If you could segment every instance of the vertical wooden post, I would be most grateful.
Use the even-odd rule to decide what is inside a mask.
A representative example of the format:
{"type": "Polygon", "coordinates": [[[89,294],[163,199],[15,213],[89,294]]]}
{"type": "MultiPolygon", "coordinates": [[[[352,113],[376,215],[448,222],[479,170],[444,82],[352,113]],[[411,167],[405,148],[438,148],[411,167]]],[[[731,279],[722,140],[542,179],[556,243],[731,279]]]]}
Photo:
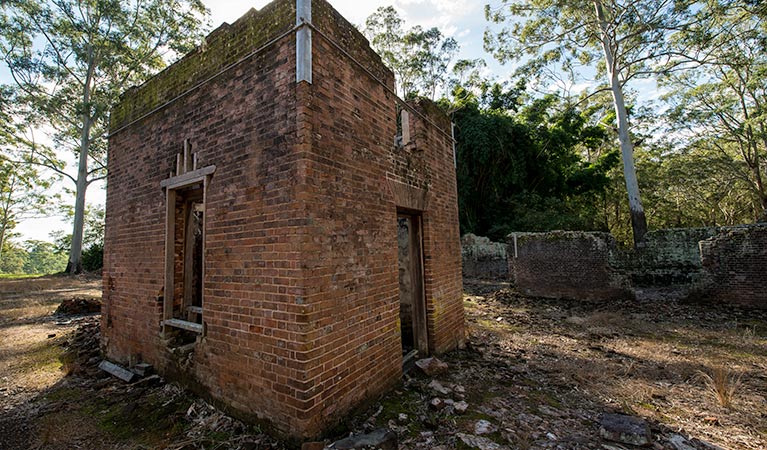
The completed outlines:
{"type": "Polygon", "coordinates": [[[165,284],[164,291],[163,320],[173,319],[174,289],[174,275],[175,269],[174,265],[175,257],[175,218],[176,196],[176,191],[172,189],[166,189],[166,230],[165,253],[165,284]]]}

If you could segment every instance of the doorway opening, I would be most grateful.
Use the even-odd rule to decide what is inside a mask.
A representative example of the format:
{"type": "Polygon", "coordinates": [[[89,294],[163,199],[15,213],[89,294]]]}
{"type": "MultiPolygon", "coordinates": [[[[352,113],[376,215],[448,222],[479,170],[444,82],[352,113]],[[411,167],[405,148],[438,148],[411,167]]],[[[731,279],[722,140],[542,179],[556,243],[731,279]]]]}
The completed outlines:
{"type": "Polygon", "coordinates": [[[426,357],[429,352],[424,283],[422,232],[422,217],[420,213],[414,213],[400,211],[397,218],[398,222],[398,251],[400,302],[400,323],[403,359],[405,365],[416,357],[426,357]]]}

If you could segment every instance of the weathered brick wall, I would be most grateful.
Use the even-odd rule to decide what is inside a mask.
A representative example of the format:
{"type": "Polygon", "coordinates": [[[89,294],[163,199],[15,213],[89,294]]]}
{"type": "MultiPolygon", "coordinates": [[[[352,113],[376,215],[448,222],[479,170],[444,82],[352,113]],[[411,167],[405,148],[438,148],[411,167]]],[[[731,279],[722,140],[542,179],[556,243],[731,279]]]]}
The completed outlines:
{"type": "Polygon", "coordinates": [[[506,279],[509,275],[509,266],[507,258],[507,248],[506,244],[491,242],[489,238],[476,236],[470,233],[465,235],[461,238],[462,248],[462,271],[464,277],[498,279],[506,279]]]}
{"type": "Polygon", "coordinates": [[[656,287],[680,285],[691,285],[700,281],[703,274],[699,246],[699,242],[715,235],[721,228],[713,227],[706,228],[668,229],[651,231],[646,234],[644,245],[638,249],[632,249],[620,252],[612,263],[616,269],[625,273],[629,277],[633,287],[656,287]]]}
{"type": "Polygon", "coordinates": [[[294,150],[296,139],[295,35],[289,36],[148,117],[129,126],[130,121],[145,114],[173,93],[179,93],[262,45],[280,31],[293,28],[295,21],[294,2],[286,0],[271,3],[258,13],[251,12],[209,41],[206,50],[194,52],[135,91],[128,92],[113,112],[110,143],[105,246],[105,309],[103,329],[109,357],[126,364],[141,360],[155,364],[162,373],[182,375],[172,354],[160,339],[161,304],[157,300],[164,283],[165,195],[159,183],[175,170],[175,155],[182,151],[183,139],[189,139],[200,166],[217,165],[207,190],[204,304],[207,333],[195,349],[193,363],[182,376],[236,410],[270,421],[286,431],[298,424],[303,408],[294,385],[305,377],[303,368],[296,365],[295,352],[303,348],[298,318],[306,308],[296,299],[301,297],[300,228],[308,219],[299,202],[295,180],[299,156],[294,150]]]}
{"type": "Polygon", "coordinates": [[[705,276],[700,290],[693,296],[698,295],[713,301],[729,303],[758,308],[767,308],[767,289],[765,289],[765,275],[767,271],[767,225],[745,227],[736,227],[723,230],[715,236],[700,242],[702,260],[705,276]]]}
{"type": "Polygon", "coordinates": [[[528,295],[544,297],[558,297],[582,300],[598,300],[629,297],[633,296],[627,288],[626,280],[611,268],[610,262],[617,250],[615,239],[609,233],[556,231],[547,233],[516,233],[508,236],[509,272],[518,290],[528,295]],[[513,239],[516,234],[516,245],[513,239]]]}
{"type": "MultiPolygon", "coordinates": [[[[439,353],[456,347],[464,337],[455,177],[451,145],[443,133],[413,115],[414,143],[405,149],[395,148],[397,109],[393,77],[357,30],[324,4],[315,2],[313,19],[318,29],[346,49],[357,62],[351,60],[316,32],[313,39],[315,54],[323,56],[314,59],[314,82],[299,94],[300,112],[308,117],[303,135],[311,143],[301,167],[309,213],[303,264],[307,267],[305,301],[310,306],[308,343],[311,365],[307,380],[311,428],[320,428],[341,417],[364,399],[380,395],[400,379],[401,367],[397,233],[397,206],[423,210],[424,226],[425,289],[431,349],[439,353]],[[407,206],[397,195],[399,184],[423,189],[429,187],[428,202],[407,206]],[[382,82],[376,81],[366,70],[382,82]]],[[[414,106],[449,130],[449,123],[443,115],[419,105],[414,106]]]]}
{"type": "Polygon", "coordinates": [[[464,340],[456,188],[449,120],[428,102],[411,105],[430,121],[412,113],[413,142],[406,148],[395,148],[397,103],[392,91],[393,76],[359,33],[324,1],[314,0],[313,84],[295,83],[295,35],[290,33],[203,85],[186,90],[295,26],[295,0],[278,0],[209,36],[207,50],[198,50],[136,90],[128,91],[112,113],[105,246],[103,333],[108,357],[122,363],[151,362],[165,375],[178,377],[240,414],[270,422],[287,436],[314,437],[365,400],[381,394],[400,379],[401,367],[397,241],[397,208],[422,211],[424,224],[424,278],[431,351],[438,353],[460,346],[464,340]],[[164,277],[165,195],[159,184],[172,172],[184,139],[190,139],[199,166],[216,165],[206,193],[203,316],[206,332],[195,347],[191,363],[177,361],[160,337],[164,277]],[[324,37],[340,44],[367,72],[324,37]]]}

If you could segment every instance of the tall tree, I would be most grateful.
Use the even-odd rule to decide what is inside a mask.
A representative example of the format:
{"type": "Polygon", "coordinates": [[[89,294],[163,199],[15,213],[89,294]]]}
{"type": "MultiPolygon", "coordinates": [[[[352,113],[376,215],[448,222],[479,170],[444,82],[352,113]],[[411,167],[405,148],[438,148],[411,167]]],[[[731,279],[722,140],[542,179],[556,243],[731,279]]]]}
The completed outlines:
{"type": "Polygon", "coordinates": [[[32,132],[29,128],[24,126],[24,115],[21,111],[11,112],[14,102],[13,90],[6,86],[0,86],[0,260],[2,260],[4,245],[19,221],[42,214],[51,197],[47,191],[55,179],[45,175],[35,163],[39,162],[42,155],[50,154],[49,149],[42,148],[36,149],[33,133],[28,136],[24,132],[32,132]],[[30,148],[30,151],[22,151],[21,148],[30,148]]]}
{"type": "Polygon", "coordinates": [[[507,25],[499,32],[487,31],[484,45],[502,62],[513,60],[527,60],[522,70],[527,74],[541,75],[552,72],[569,74],[574,82],[583,81],[575,78],[589,71],[580,69],[586,65],[604,76],[612,96],[623,164],[623,170],[628,198],[635,244],[642,242],[647,229],[647,223],[640,195],[634,160],[634,147],[624,92],[627,83],[636,78],[654,74],[654,65],[673,57],[667,46],[668,38],[681,27],[685,26],[689,12],[685,6],[671,0],[500,0],[500,7],[486,6],[486,15],[489,21],[507,25]],[[555,64],[561,65],[551,71],[555,64]]]}
{"type": "MultiPolygon", "coordinates": [[[[677,44],[691,50],[688,54],[695,55],[695,59],[687,58],[686,63],[696,65],[696,70],[680,72],[670,70],[662,80],[671,93],[666,97],[671,106],[669,116],[677,126],[675,131],[682,136],[683,145],[722,159],[735,159],[729,166],[748,186],[758,205],[754,219],[767,221],[767,31],[764,21],[766,5],[743,0],[706,0],[697,12],[695,24],[677,35],[677,44]]],[[[681,55],[677,60],[686,61],[681,55]]]]}
{"type": "Polygon", "coordinates": [[[39,127],[53,130],[52,138],[59,151],[70,150],[76,158],[77,170],[72,175],[51,163],[47,166],[73,182],[75,186],[73,230],[67,272],[76,273],[82,271],[81,262],[86,191],[89,185],[105,177],[106,165],[105,157],[108,110],[127,86],[141,82],[164,65],[167,58],[190,51],[201,35],[203,20],[207,12],[201,0],[8,0],[0,3],[0,51],[20,92],[19,99],[39,114],[37,118],[39,127]]]}
{"type": "Polygon", "coordinates": [[[438,28],[424,29],[418,25],[408,30],[403,29],[404,22],[395,8],[389,6],[380,8],[367,18],[364,33],[370,39],[372,47],[377,51],[386,65],[394,72],[399,93],[404,99],[417,94],[435,100],[439,93],[439,89],[447,80],[449,65],[459,48],[456,39],[445,37],[438,28]]]}

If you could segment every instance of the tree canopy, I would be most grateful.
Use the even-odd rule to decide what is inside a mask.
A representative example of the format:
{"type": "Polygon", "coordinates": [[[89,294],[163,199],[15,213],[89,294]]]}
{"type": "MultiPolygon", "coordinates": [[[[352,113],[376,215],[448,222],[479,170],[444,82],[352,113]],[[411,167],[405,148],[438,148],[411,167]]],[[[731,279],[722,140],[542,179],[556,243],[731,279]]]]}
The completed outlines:
{"type": "Polygon", "coordinates": [[[201,0],[9,0],[2,3],[0,11],[0,53],[8,66],[15,85],[17,102],[28,110],[37,127],[52,130],[51,138],[58,151],[71,151],[77,162],[77,171],[71,174],[60,165],[44,159],[39,162],[75,184],[73,230],[68,269],[73,273],[81,271],[81,260],[86,190],[91,183],[104,178],[108,111],[125,87],[141,82],[165,65],[166,61],[193,48],[204,30],[203,21],[207,12],[201,0]]]}

